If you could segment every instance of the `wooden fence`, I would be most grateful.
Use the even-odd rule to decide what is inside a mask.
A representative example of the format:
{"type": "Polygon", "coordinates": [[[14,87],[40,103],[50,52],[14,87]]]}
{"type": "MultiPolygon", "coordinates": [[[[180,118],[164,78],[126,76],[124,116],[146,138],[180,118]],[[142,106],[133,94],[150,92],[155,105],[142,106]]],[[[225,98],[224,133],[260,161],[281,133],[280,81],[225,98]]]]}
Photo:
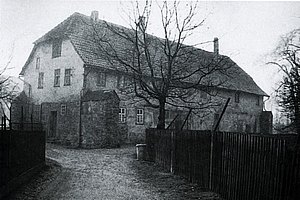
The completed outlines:
{"type": "Polygon", "coordinates": [[[3,129],[0,133],[0,198],[8,192],[11,188],[15,187],[16,180],[28,171],[32,169],[45,163],[45,132],[41,131],[21,131],[9,130],[3,131],[3,129]],[[12,181],[14,184],[10,185],[12,181]]]}
{"type": "Polygon", "coordinates": [[[184,176],[192,182],[198,183],[199,187],[208,188],[222,195],[225,199],[232,200],[277,200],[297,200],[299,195],[300,165],[300,154],[294,151],[292,141],[296,141],[295,136],[261,135],[234,133],[216,133],[212,136],[211,131],[190,131],[160,130],[150,129],[146,131],[146,140],[149,159],[158,163],[167,169],[176,174],[184,176]],[[213,138],[213,147],[211,150],[211,142],[213,138]]]}

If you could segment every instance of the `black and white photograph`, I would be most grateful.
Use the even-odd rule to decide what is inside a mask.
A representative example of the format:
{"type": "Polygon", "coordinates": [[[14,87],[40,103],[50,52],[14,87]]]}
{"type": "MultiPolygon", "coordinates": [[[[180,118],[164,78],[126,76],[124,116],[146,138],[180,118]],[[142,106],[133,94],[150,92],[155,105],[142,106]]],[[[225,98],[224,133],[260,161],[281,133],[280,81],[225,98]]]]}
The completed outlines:
{"type": "Polygon", "coordinates": [[[7,200],[236,200],[300,200],[300,1],[246,1],[146,0],[0,0],[0,199],[7,200]]]}

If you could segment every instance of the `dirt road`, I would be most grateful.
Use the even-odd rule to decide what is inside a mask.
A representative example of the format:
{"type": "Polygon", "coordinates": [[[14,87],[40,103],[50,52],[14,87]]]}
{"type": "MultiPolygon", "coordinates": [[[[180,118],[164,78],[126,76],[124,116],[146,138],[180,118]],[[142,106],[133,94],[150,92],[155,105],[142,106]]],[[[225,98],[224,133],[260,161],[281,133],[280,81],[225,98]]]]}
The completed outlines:
{"type": "Polygon", "coordinates": [[[32,180],[9,198],[10,199],[26,200],[33,199],[45,199],[56,200],[61,199],[90,200],[94,200],[98,199],[102,200],[149,199],[200,199],[207,200],[218,199],[215,194],[202,191],[194,185],[188,183],[183,179],[168,173],[153,163],[137,161],[134,156],[135,150],[134,146],[128,147],[123,147],[119,149],[101,149],[93,150],[69,149],[59,146],[51,144],[47,144],[47,149],[46,153],[47,159],[47,167],[32,180]]]}

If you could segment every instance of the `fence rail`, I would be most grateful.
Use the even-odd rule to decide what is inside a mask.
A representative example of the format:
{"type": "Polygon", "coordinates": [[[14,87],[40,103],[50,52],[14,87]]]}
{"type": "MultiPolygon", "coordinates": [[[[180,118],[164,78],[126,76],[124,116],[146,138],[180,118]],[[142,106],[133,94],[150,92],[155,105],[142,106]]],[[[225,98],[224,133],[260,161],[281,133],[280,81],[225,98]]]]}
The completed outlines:
{"type": "Polygon", "coordinates": [[[42,131],[43,129],[42,123],[40,122],[33,122],[32,116],[30,122],[24,122],[22,121],[18,123],[12,122],[5,116],[2,116],[0,127],[0,130],[16,130],[33,131],[42,131]]]}
{"type": "Polygon", "coordinates": [[[235,133],[226,133],[220,132],[213,134],[209,131],[185,131],[163,130],[150,129],[146,131],[146,140],[149,159],[158,163],[176,174],[181,175],[196,183],[201,187],[206,188],[210,188],[214,191],[220,193],[225,199],[236,200],[250,200],[254,199],[271,200],[296,200],[299,194],[300,166],[300,154],[291,148],[292,142],[296,140],[295,136],[262,135],[235,133]],[[212,157],[211,155],[211,141],[213,139],[212,157]],[[210,176],[210,166],[212,170],[211,177],[210,176]]]}

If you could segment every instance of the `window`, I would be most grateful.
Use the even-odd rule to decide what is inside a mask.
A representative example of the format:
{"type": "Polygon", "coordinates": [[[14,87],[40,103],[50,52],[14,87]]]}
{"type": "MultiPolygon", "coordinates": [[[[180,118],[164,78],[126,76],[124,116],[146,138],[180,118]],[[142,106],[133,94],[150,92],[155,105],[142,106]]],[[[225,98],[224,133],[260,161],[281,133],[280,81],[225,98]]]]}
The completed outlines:
{"type": "Polygon", "coordinates": [[[126,121],[126,109],[124,108],[120,108],[119,111],[119,122],[121,123],[125,123],[126,121]]]}
{"type": "Polygon", "coordinates": [[[235,102],[238,103],[240,102],[240,94],[241,93],[237,92],[235,94],[235,102]]]}
{"type": "Polygon", "coordinates": [[[126,76],[118,75],[117,80],[117,88],[121,88],[129,86],[132,81],[130,78],[131,77],[126,76]]]}
{"type": "Polygon", "coordinates": [[[137,109],[136,123],[139,124],[143,124],[144,122],[144,110],[142,109],[137,109]]]}
{"type": "Polygon", "coordinates": [[[100,72],[99,74],[98,72],[97,81],[97,85],[103,87],[107,86],[106,85],[106,74],[102,72],[100,72]]]}
{"type": "Polygon", "coordinates": [[[71,69],[65,69],[64,86],[65,85],[66,86],[71,85],[71,69]]]}
{"type": "Polygon", "coordinates": [[[38,82],[38,89],[42,89],[43,88],[43,84],[44,80],[43,81],[44,77],[44,73],[42,72],[39,73],[38,82]]]}
{"type": "Polygon", "coordinates": [[[119,75],[117,77],[117,88],[121,88],[122,86],[122,84],[123,76],[119,75]]]}
{"type": "Polygon", "coordinates": [[[39,69],[40,67],[40,57],[37,57],[36,60],[36,69],[39,69]]]}
{"type": "Polygon", "coordinates": [[[60,87],[60,69],[55,69],[54,74],[54,87],[60,87]]]}
{"type": "Polygon", "coordinates": [[[54,41],[53,39],[52,48],[52,58],[60,57],[61,55],[62,44],[62,40],[60,39],[55,39],[54,41]]]}
{"type": "Polygon", "coordinates": [[[61,115],[65,115],[66,113],[66,104],[61,104],[61,115]]]}

